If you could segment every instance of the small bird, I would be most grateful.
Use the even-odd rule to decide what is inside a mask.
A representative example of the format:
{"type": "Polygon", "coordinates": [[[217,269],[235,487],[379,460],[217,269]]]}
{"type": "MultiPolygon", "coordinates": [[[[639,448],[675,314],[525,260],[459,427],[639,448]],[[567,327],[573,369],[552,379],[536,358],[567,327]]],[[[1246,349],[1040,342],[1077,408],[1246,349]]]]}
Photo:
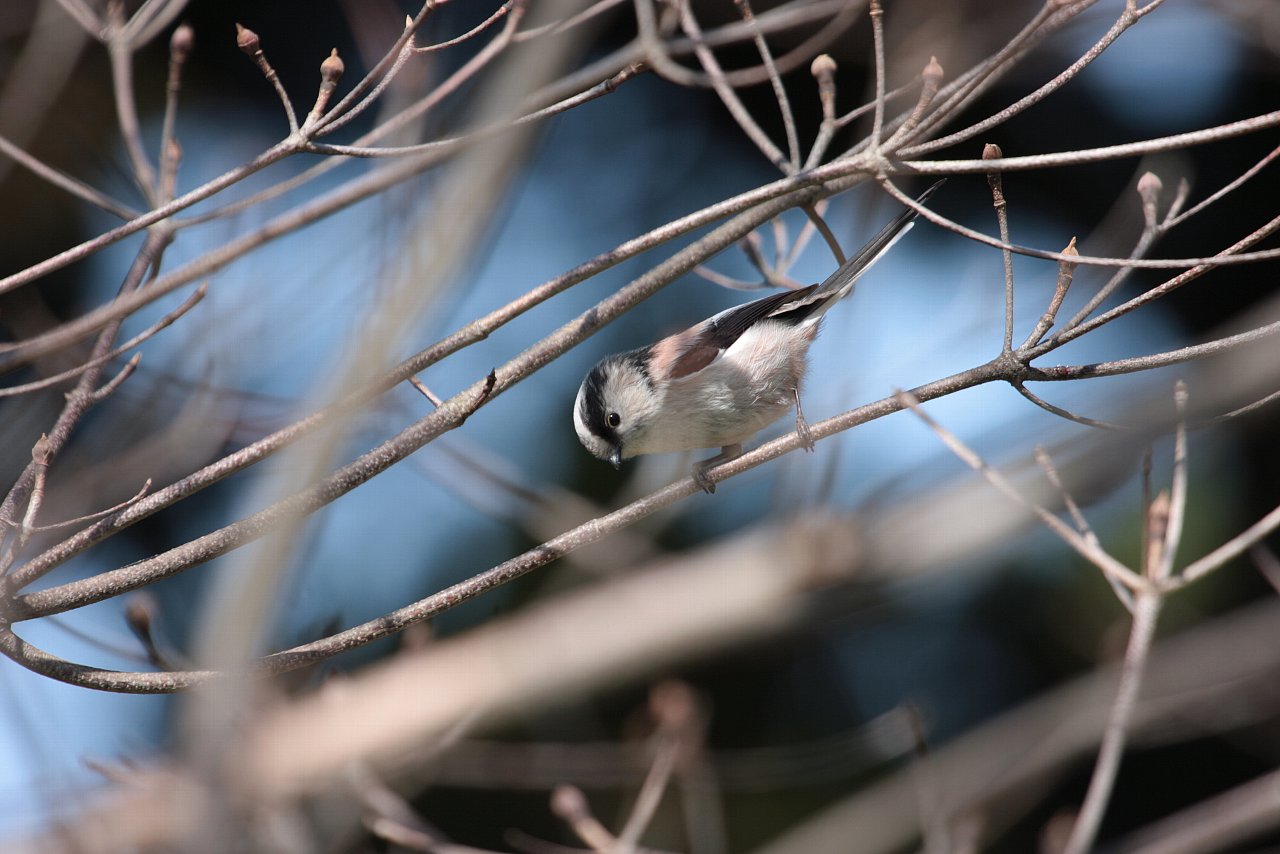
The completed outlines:
{"type": "MultiPolygon", "coordinates": [[[[705,491],[715,492],[706,470],[741,455],[743,442],[796,406],[797,429],[809,450],[813,446],[800,404],[799,388],[807,367],[807,354],[827,309],[851,292],[857,279],[912,227],[916,212],[908,209],[892,221],[823,283],[771,295],[721,312],[688,329],[644,347],[604,358],[588,373],[577,394],[573,415],[577,434],[589,453],[618,467],[621,461],[638,455],[720,447],[722,453],[694,465],[692,476],[705,491]]],[[[916,200],[922,205],[942,182],[937,182],[916,200]]]]}

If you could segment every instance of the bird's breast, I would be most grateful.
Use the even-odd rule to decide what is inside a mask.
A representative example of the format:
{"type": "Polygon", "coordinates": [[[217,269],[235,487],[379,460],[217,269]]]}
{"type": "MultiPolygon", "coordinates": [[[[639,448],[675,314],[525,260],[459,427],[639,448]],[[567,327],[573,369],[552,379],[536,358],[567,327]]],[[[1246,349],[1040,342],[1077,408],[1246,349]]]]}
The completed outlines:
{"type": "Polygon", "coordinates": [[[743,442],[783,416],[791,407],[805,371],[807,350],[812,339],[811,331],[765,320],[746,332],[714,362],[694,374],[673,380],[666,387],[659,420],[630,452],[640,454],[723,447],[743,442]]]}

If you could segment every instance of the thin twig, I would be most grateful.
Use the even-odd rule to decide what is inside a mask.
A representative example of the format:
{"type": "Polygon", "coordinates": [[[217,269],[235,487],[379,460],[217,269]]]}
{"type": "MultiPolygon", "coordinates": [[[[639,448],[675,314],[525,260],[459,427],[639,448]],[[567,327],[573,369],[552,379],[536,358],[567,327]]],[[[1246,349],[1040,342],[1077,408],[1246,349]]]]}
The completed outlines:
{"type": "Polygon", "coordinates": [[[880,0],[869,0],[869,14],[872,26],[873,41],[874,81],[875,90],[874,101],[873,123],[868,145],[870,150],[878,153],[881,145],[884,123],[886,80],[883,23],[883,11],[880,0]]]}
{"type": "Polygon", "coordinates": [[[883,147],[887,152],[892,152],[910,135],[923,119],[926,111],[933,102],[944,74],[944,70],[935,57],[931,56],[930,61],[920,74],[921,88],[916,104],[911,113],[906,117],[883,147]]]}
{"type": "MultiPolygon", "coordinates": [[[[1005,305],[1004,334],[1002,353],[1011,353],[1014,330],[1014,281],[1012,261],[1012,253],[1007,249],[1002,249],[1005,305]]],[[[996,213],[1001,242],[1006,245],[1010,245],[1007,211],[1007,204],[1003,191],[1002,177],[998,171],[993,170],[987,173],[988,180],[996,213]]],[[[997,160],[1003,157],[1000,147],[989,142],[983,149],[983,159],[997,160]]]]}
{"type": "Polygon", "coordinates": [[[182,71],[193,45],[194,33],[190,26],[185,24],[176,28],[170,39],[170,56],[160,146],[160,173],[157,190],[161,201],[167,202],[173,199],[176,182],[176,174],[181,151],[177,143],[174,130],[178,98],[181,89],[182,71]]]}
{"type": "Polygon", "coordinates": [[[1079,365],[1061,365],[1031,369],[1033,373],[1027,379],[1033,381],[1062,381],[1104,376],[1113,376],[1155,369],[1220,354],[1280,333],[1280,320],[1237,334],[1223,337],[1207,342],[1160,353],[1098,363],[1079,365]]]}
{"type": "Polygon", "coordinates": [[[237,167],[168,203],[141,214],[119,226],[46,259],[19,272],[0,279],[0,294],[38,279],[162,221],[176,213],[211,196],[299,150],[297,141],[286,141],[273,146],[247,163],[237,167]]]}
{"type": "Polygon", "coordinates": [[[178,16],[187,5],[188,0],[145,0],[125,25],[122,36],[136,48],[143,46],[152,39],[178,16]]]}
{"type": "Polygon", "coordinates": [[[837,67],[836,61],[830,56],[824,53],[814,58],[810,65],[810,72],[816,81],[822,118],[817,135],[804,164],[804,169],[811,169],[821,163],[833,138],[839,127],[836,116],[836,89],[835,74],[837,67]]]}
{"type": "Polygon", "coordinates": [[[100,387],[94,391],[91,397],[91,404],[95,405],[102,402],[117,390],[135,371],[141,359],[141,354],[135,353],[120,369],[117,374],[100,387]]]}
{"type": "Polygon", "coordinates": [[[87,0],[57,0],[59,6],[91,36],[100,41],[104,39],[104,24],[94,9],[88,4],[87,0]]]}
{"type": "MultiPolygon", "coordinates": [[[[841,0],[830,7],[821,0],[796,6],[790,4],[764,12],[756,18],[759,32],[767,33],[798,25],[807,20],[823,22],[822,29],[776,59],[774,65],[779,73],[787,73],[811,61],[815,54],[827,48],[856,21],[862,0],[841,0]]],[[[675,37],[666,43],[666,54],[683,55],[693,52],[694,45],[699,42],[711,48],[744,40],[752,35],[742,22],[728,24],[706,33],[697,42],[688,38],[675,37]]],[[[724,81],[733,88],[744,88],[768,82],[768,71],[762,65],[724,71],[724,81]]],[[[712,81],[706,74],[676,65],[680,85],[712,88],[712,81]]]]}
{"type": "MultiPolygon", "coordinates": [[[[47,452],[49,459],[53,459],[69,440],[77,425],[97,400],[95,395],[104,365],[98,364],[82,373],[79,380],[67,396],[61,412],[47,433],[47,452]]],[[[140,286],[146,275],[159,261],[171,238],[167,229],[159,228],[149,233],[123,280],[119,290],[119,298],[125,298],[140,286]]],[[[0,523],[14,520],[18,508],[26,502],[37,475],[37,466],[34,460],[18,476],[0,504],[0,523]]],[[[113,321],[101,330],[91,352],[90,362],[111,350],[122,321],[113,321]]],[[[8,563],[0,565],[0,572],[8,572],[8,563]]]]}
{"type": "Polygon", "coordinates": [[[118,123],[135,182],[152,208],[159,204],[156,176],[143,147],[133,91],[132,66],[134,46],[121,36],[120,30],[122,23],[117,17],[123,7],[119,4],[108,4],[108,15],[113,16],[106,27],[109,34],[107,44],[112,76],[112,83],[118,123]]]}
{"type": "Polygon", "coordinates": [[[77,366],[42,379],[19,385],[0,388],[0,398],[19,395],[46,388],[81,374],[88,370],[98,367],[140,345],[175,322],[198,304],[207,293],[207,283],[203,283],[183,303],[146,329],[124,343],[104,353],[77,366]]]}
{"type": "Polygon", "coordinates": [[[515,5],[515,0],[507,0],[487,18],[467,32],[446,41],[419,46],[407,43],[406,48],[414,54],[424,54],[448,48],[462,43],[480,34],[503,16],[510,12],[515,5]]]}
{"type": "Polygon", "coordinates": [[[1092,850],[1096,836],[1113,789],[1126,742],[1163,600],[1162,593],[1157,589],[1145,587],[1137,590],[1131,631],[1121,671],[1119,686],[1108,717],[1097,759],[1084,802],[1062,854],[1085,854],[1092,850]]]}
{"type": "Polygon", "coordinates": [[[1019,379],[1011,383],[1014,389],[1024,398],[1038,407],[1054,415],[1075,423],[1095,428],[1119,432],[1126,429],[1123,425],[1113,422],[1109,422],[1082,415],[1065,409],[1045,400],[1025,387],[1023,380],[1019,379]]]}
{"type": "MultiPolygon", "coordinates": [[[[1193,267],[1197,269],[1182,273],[1187,278],[1178,280],[1178,284],[1183,284],[1217,266],[1253,263],[1280,257],[1280,249],[1264,250],[1248,253],[1239,250],[1256,243],[1280,227],[1280,217],[1271,221],[1232,246],[1216,255],[1204,257],[1164,259],[1122,258],[1066,254],[1006,243],[955,222],[916,202],[903,192],[887,176],[879,175],[875,179],[894,199],[913,209],[923,218],[941,227],[979,243],[1029,257],[1081,265],[1142,269],[1172,269],[1193,267]]],[[[847,169],[833,169],[843,164],[833,163],[815,170],[809,174],[823,173],[829,169],[833,171],[856,171],[847,169]]],[[[987,172],[1016,158],[1006,158],[989,162],[987,172]]],[[[1043,352],[1053,348],[1053,342],[1045,342],[1037,351],[1043,352]]],[[[966,165],[983,161],[965,161],[966,165]]],[[[949,169],[938,174],[951,174],[949,169]]]]}
{"type": "Polygon", "coordinates": [[[564,821],[583,842],[596,852],[613,852],[618,841],[592,813],[586,798],[582,791],[575,786],[562,784],[553,791],[550,803],[552,813],[564,821]]]}
{"type": "Polygon", "coordinates": [[[1233,559],[1246,552],[1280,526],[1280,506],[1277,506],[1258,521],[1243,532],[1187,566],[1179,573],[1167,582],[1166,586],[1171,589],[1179,589],[1220,568],[1233,559]]]}
{"type": "Polygon", "coordinates": [[[33,528],[33,532],[42,533],[93,521],[124,509],[141,500],[148,492],[152,484],[152,479],[148,478],[139,490],[131,497],[107,509],[61,522],[40,526],[33,528]]]}
{"type": "MultiPolygon", "coordinates": [[[[396,132],[413,124],[456,92],[468,81],[488,66],[510,46],[526,11],[526,3],[522,0],[516,0],[497,34],[479,50],[445,79],[431,88],[427,94],[413,103],[396,111],[395,115],[361,137],[353,147],[358,149],[376,140],[396,132]]],[[[327,127],[326,132],[333,129],[337,122],[327,127]]]]}
{"type": "Polygon", "coordinates": [[[515,41],[522,42],[549,34],[559,34],[567,31],[611,10],[615,7],[625,4],[628,0],[598,0],[585,9],[578,13],[564,20],[543,25],[520,31],[516,34],[515,41]]]}
{"type": "MultiPolygon", "coordinates": [[[[942,137],[909,147],[902,152],[903,156],[912,157],[937,151],[971,139],[999,126],[1043,100],[1075,77],[1088,65],[1104,52],[1120,35],[1137,21],[1137,17],[1127,7],[1105,35],[1079,58],[1050,81],[1011,105],[970,126],[942,137]]],[[[940,111],[957,110],[968,98],[967,92],[965,99],[957,99],[955,103],[945,105],[940,111]]],[[[1046,3],[1041,14],[1053,7],[1054,3],[1046,3]]]]}
{"type": "MultiPolygon", "coordinates": [[[[695,54],[712,83],[713,88],[737,124],[762,153],[784,174],[793,174],[798,167],[785,157],[754,119],[725,78],[724,73],[711,49],[704,43],[701,30],[693,13],[690,0],[678,0],[681,24],[685,34],[693,41],[695,54]]],[[[636,0],[642,4],[647,4],[649,0],[636,0]]]]}
{"type": "MultiPolygon", "coordinates": [[[[812,220],[807,218],[779,266],[780,270],[788,270],[792,267],[816,232],[816,226],[812,220]]],[[[820,215],[825,216],[826,210],[829,204],[829,200],[824,198],[815,203],[815,208],[820,215]]]]}
{"type": "MultiPolygon", "coordinates": [[[[556,115],[614,91],[623,83],[640,73],[640,65],[625,67],[613,76],[591,87],[500,125],[480,128],[454,136],[415,145],[371,148],[362,144],[380,136],[380,127],[366,134],[349,147],[309,143],[301,150],[364,157],[395,157],[417,154],[434,155],[416,162],[410,174],[415,174],[441,162],[445,156],[464,150],[467,145],[491,135],[502,133],[521,123],[536,121],[556,115]]],[[[184,228],[236,215],[294,190],[335,168],[342,161],[337,158],[326,158],[317,165],[254,194],[203,214],[192,216],[175,222],[175,227],[184,228]]],[[[327,126],[323,119],[311,133],[312,138],[323,135],[345,123],[341,119],[327,126]]],[[[349,115],[365,107],[363,100],[349,115]]],[[[536,96],[525,100],[530,103],[542,101],[536,96]]],[[[386,175],[378,177],[377,182],[385,184],[386,175]]],[[[333,117],[337,107],[327,115],[333,117]]],[[[369,175],[357,180],[368,180],[369,175]]]]}
{"type": "MultiPolygon", "coordinates": [[[[1036,326],[1017,350],[1023,352],[1038,344],[1053,325],[1059,310],[1072,283],[1075,265],[1069,262],[1059,262],[1058,278],[1049,305],[1036,326]]],[[[1062,254],[1067,255],[1077,254],[1075,237],[1073,236],[1067,246],[1062,250],[1062,254]]]]}
{"type": "Polygon", "coordinates": [[[627,819],[618,835],[616,845],[612,850],[620,854],[634,854],[640,838],[651,822],[669,784],[682,748],[679,733],[669,726],[660,730],[656,738],[652,764],[645,778],[627,819]]]}
{"type": "MultiPolygon", "coordinates": [[[[835,122],[837,129],[845,127],[857,119],[875,110],[876,102],[872,100],[836,118],[835,122]]],[[[896,100],[915,88],[921,82],[917,77],[886,93],[885,99],[886,103],[896,100]]],[[[817,164],[815,163],[806,168],[814,168],[817,164]]]]}
{"type": "Polygon", "coordinates": [[[1269,405],[1280,398],[1280,389],[1248,404],[1218,415],[1208,420],[1207,424],[1218,424],[1244,415],[1269,405]]]}
{"type": "Polygon", "coordinates": [[[55,452],[47,434],[42,434],[31,449],[31,460],[30,469],[33,473],[31,486],[26,500],[27,504],[23,517],[16,530],[10,534],[3,554],[0,558],[0,573],[6,572],[16,556],[23,548],[36,527],[36,519],[43,502],[49,464],[55,452]]]}
{"type": "Polygon", "coordinates": [[[1164,581],[1172,576],[1177,553],[1184,529],[1188,488],[1187,447],[1187,430],[1186,419],[1188,392],[1185,382],[1178,380],[1174,387],[1174,404],[1176,419],[1174,438],[1174,453],[1167,526],[1161,549],[1161,559],[1154,569],[1154,578],[1158,581],[1164,581]]]}
{"type": "Polygon", "coordinates": [[[1047,479],[1058,493],[1080,534],[1087,540],[1100,548],[1100,542],[1070,492],[1066,489],[1050,456],[1042,446],[1038,445],[1033,451],[1037,462],[1045,473],[1047,479]]]}
{"type": "MultiPolygon", "coordinates": [[[[1030,21],[995,53],[956,80],[948,89],[942,102],[931,116],[918,126],[914,136],[928,135],[933,129],[961,111],[968,104],[994,83],[1043,38],[1063,23],[1076,15],[1092,2],[1078,4],[1064,9],[1061,3],[1048,0],[1030,21]]],[[[904,157],[916,154],[915,147],[904,149],[904,157]]]]}
{"type": "Polygon", "coordinates": [[[1163,227],[1166,231],[1193,217],[1211,205],[1246,183],[1280,155],[1280,147],[1277,147],[1248,169],[1244,173],[1184,212],[1168,219],[1163,223],[1163,227]]]}
{"type": "Polygon", "coordinates": [[[933,430],[948,448],[967,465],[978,473],[1001,493],[1032,512],[1052,531],[1082,556],[1105,573],[1137,591],[1150,587],[1149,582],[1065,524],[1051,513],[1025,497],[999,473],[949,431],[924,412],[916,395],[912,392],[900,391],[896,395],[904,407],[908,408],[933,430]]]}
{"type": "Polygon", "coordinates": [[[49,166],[31,155],[5,137],[0,136],[0,153],[10,158],[42,179],[74,196],[78,197],[121,219],[130,220],[140,215],[137,211],[77,179],[49,166]]]}
{"type": "Polygon", "coordinates": [[[789,161],[793,172],[800,170],[800,150],[794,115],[783,83],[764,35],[760,32],[749,0],[734,0],[744,22],[753,32],[753,40],[769,78],[779,109],[788,145],[789,161]]]}
{"type": "Polygon", "coordinates": [[[291,137],[297,135],[299,128],[297,117],[291,101],[278,75],[267,59],[261,47],[260,40],[256,33],[236,22],[236,43],[241,51],[252,58],[261,72],[274,89],[283,107],[287,120],[291,137]]]}
{"type": "Polygon", "coordinates": [[[838,241],[823,217],[814,205],[807,205],[802,208],[817,232],[822,236],[838,265],[843,265],[846,260],[845,254],[840,246],[838,241]]]}
{"type": "MultiPolygon", "coordinates": [[[[1154,173],[1146,172],[1139,179],[1136,187],[1142,201],[1144,217],[1144,227],[1137,243],[1129,255],[1133,258],[1142,258],[1154,243],[1166,231],[1156,220],[1156,210],[1162,183],[1154,173]]],[[[1134,267],[1125,267],[1116,271],[1112,276],[1063,326],[1063,330],[1071,329],[1085,320],[1124,282],[1130,277],[1134,267]]]]}

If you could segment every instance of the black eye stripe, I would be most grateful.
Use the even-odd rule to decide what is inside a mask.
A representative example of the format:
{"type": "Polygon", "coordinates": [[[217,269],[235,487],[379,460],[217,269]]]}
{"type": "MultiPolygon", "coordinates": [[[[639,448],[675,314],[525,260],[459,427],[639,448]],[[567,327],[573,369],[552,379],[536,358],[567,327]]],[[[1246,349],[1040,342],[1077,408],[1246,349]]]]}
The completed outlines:
{"type": "Polygon", "coordinates": [[[652,388],[652,380],[649,371],[649,348],[645,347],[606,358],[593,368],[584,381],[580,409],[582,421],[593,434],[614,446],[621,440],[616,428],[622,426],[622,415],[615,410],[606,409],[606,384],[611,377],[616,384],[618,375],[628,378],[633,376],[646,386],[652,388]]]}
{"type": "Polygon", "coordinates": [[[594,367],[584,381],[584,391],[581,401],[582,420],[591,432],[610,443],[616,443],[617,437],[615,431],[608,426],[604,404],[605,372],[603,362],[594,367]]]}

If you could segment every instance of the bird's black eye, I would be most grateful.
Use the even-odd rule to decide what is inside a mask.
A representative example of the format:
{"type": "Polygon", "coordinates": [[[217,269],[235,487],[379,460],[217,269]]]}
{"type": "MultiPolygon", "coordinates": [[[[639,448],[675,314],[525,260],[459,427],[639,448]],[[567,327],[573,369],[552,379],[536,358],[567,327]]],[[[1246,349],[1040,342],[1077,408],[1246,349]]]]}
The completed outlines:
{"type": "Polygon", "coordinates": [[[609,427],[616,428],[621,424],[621,416],[616,412],[609,412],[606,419],[609,427]]]}

